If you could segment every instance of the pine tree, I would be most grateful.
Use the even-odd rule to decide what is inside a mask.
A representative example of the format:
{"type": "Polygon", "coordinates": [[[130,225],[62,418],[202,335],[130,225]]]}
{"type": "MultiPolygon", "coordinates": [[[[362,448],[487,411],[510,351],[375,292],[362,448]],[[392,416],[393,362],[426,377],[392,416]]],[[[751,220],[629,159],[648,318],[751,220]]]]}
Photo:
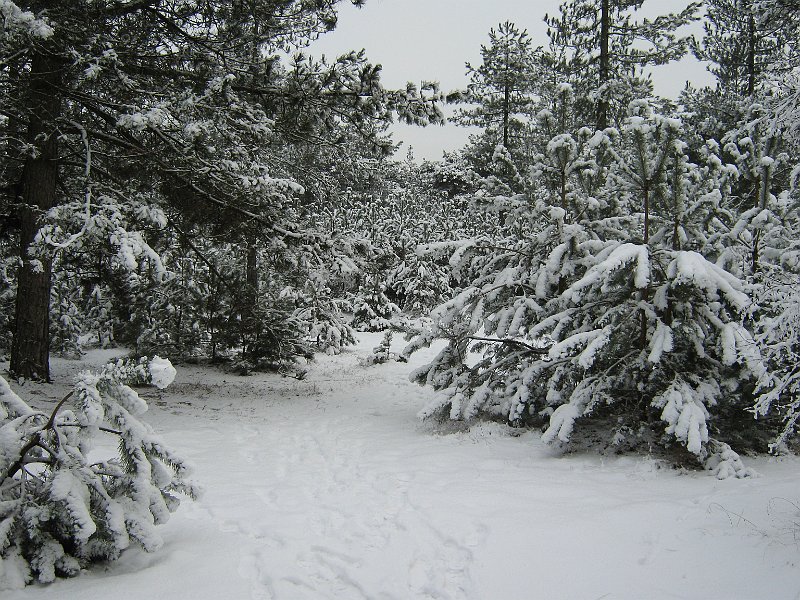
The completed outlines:
{"type": "Polygon", "coordinates": [[[693,52],[698,59],[710,62],[709,70],[716,76],[718,86],[726,93],[747,97],[753,97],[758,85],[762,82],[770,65],[772,65],[786,44],[784,24],[777,20],[767,23],[758,18],[758,2],[747,0],[708,0],[705,14],[703,44],[693,43],[693,52]]]}
{"type": "Polygon", "coordinates": [[[470,82],[463,97],[464,101],[475,106],[469,109],[459,109],[454,120],[465,125],[476,125],[482,127],[493,141],[493,146],[500,144],[513,154],[519,145],[519,136],[536,100],[536,88],[539,70],[537,59],[538,50],[533,48],[531,40],[526,30],[521,31],[512,22],[505,22],[489,30],[489,45],[481,45],[482,62],[477,68],[467,63],[466,67],[470,82]]]}
{"type": "Polygon", "coordinates": [[[727,172],[712,151],[705,166],[688,162],[680,121],[655,114],[648,104],[636,103],[622,130],[562,132],[550,140],[535,172],[546,174],[550,182],[534,190],[535,198],[498,199],[516,205],[514,234],[502,239],[477,239],[460,247],[450,262],[473,277],[460,294],[432,312],[433,326],[410,343],[405,355],[441,337],[449,343],[433,361],[415,372],[412,378],[440,392],[421,415],[449,414],[450,418],[469,420],[481,416],[503,418],[515,424],[547,422],[544,441],[566,444],[589,421],[608,432],[607,444],[617,444],[626,431],[676,442],[720,476],[747,474],[724,441],[714,441],[709,429],[714,423],[723,439],[735,432],[723,424],[747,418],[747,387],[767,381],[767,370],[742,319],[752,303],[741,280],[714,264],[710,242],[721,232],[716,223],[720,193],[727,172]]]}
{"type": "Polygon", "coordinates": [[[194,498],[200,490],[187,479],[191,468],[159,438],[152,428],[138,419],[148,406],[130,386],[132,375],[164,389],[176,375],[168,361],[158,358],[133,365],[109,364],[99,373],[81,372],[73,392],[64,398],[49,415],[33,409],[11,390],[6,381],[0,378],[0,552],[6,580],[22,585],[33,582],[49,583],[59,576],[75,576],[89,563],[115,560],[130,545],[138,545],[147,551],[155,551],[163,544],[155,526],[165,522],[180,504],[180,494],[194,498]],[[114,458],[87,458],[94,441],[105,435],[119,438],[118,452],[114,458]]]}
{"type": "Polygon", "coordinates": [[[557,17],[545,16],[550,41],[550,59],[563,82],[573,84],[583,115],[582,122],[593,122],[597,129],[620,125],[630,101],[651,95],[652,85],[642,71],[649,66],[662,65],[681,58],[689,48],[687,40],[678,36],[677,30],[694,19],[700,3],[691,3],[679,14],[666,14],[653,19],[635,20],[635,13],[644,4],[644,0],[571,0],[560,5],[560,13],[557,17]]]}
{"type": "Polygon", "coordinates": [[[414,86],[392,92],[380,86],[380,68],[368,63],[363,54],[351,53],[328,63],[297,54],[286,66],[277,57],[295,51],[336,24],[336,1],[274,0],[258,3],[207,2],[195,5],[137,1],[125,3],[51,2],[43,14],[39,2],[9,4],[9,25],[3,32],[0,95],[7,114],[4,164],[13,165],[3,173],[4,204],[19,206],[21,268],[17,277],[16,329],[11,354],[11,370],[18,376],[48,379],[49,327],[48,323],[53,247],[34,243],[52,208],[79,205],[89,221],[97,203],[125,205],[136,201],[168,207],[171,220],[220,223],[246,246],[251,232],[301,246],[302,233],[285,210],[301,189],[283,160],[282,146],[346,126],[373,140],[381,132],[370,124],[391,121],[394,115],[418,123],[442,119],[436,103],[414,86]]]}

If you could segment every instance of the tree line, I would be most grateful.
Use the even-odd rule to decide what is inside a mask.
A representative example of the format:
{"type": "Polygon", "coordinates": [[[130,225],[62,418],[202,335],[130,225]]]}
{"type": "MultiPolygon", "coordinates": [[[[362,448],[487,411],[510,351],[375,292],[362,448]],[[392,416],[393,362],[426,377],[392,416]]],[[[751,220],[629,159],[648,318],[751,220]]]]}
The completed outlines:
{"type": "Polygon", "coordinates": [[[571,0],[546,19],[550,44],[535,48],[526,31],[507,21],[490,31],[478,65],[467,64],[467,89],[445,96],[433,84],[388,91],[362,51],[332,59],[313,59],[302,50],[335,24],[336,2],[207,3],[197,7],[153,1],[26,6],[9,10],[3,35],[3,217],[0,345],[8,348],[13,376],[48,379],[49,351],[78,354],[85,345],[127,344],[137,354],[229,361],[240,372],[273,366],[303,376],[295,361],[319,351],[336,352],[354,342],[353,328],[412,330],[408,315],[425,317],[437,306],[412,348],[442,336],[450,348],[417,378],[449,392],[437,398],[457,418],[491,414],[519,423],[543,420],[566,441],[574,423],[597,414],[621,431],[670,426],[697,457],[706,452],[711,411],[722,411],[731,424],[725,440],[756,413],[776,442],[789,439],[796,415],[793,323],[798,155],[798,13],[792,0],[690,3],[679,13],[640,18],[641,1],[571,0]],[[458,101],[457,121],[482,128],[464,148],[434,162],[395,159],[387,127],[396,118],[423,125],[442,122],[441,104],[458,101]],[[706,89],[687,85],[676,101],[655,96],[649,70],[690,53],[707,62],[717,81],[706,89]],[[687,37],[686,26],[702,18],[703,33],[687,37]],[[477,366],[467,356],[476,350],[484,354],[477,366]]]}

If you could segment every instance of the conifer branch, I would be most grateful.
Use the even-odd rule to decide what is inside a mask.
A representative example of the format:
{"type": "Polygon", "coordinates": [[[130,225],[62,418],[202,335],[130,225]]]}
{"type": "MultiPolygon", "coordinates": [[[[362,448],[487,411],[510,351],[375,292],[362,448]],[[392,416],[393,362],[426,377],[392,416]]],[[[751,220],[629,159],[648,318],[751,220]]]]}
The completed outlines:
{"type": "Polygon", "coordinates": [[[527,350],[528,352],[539,355],[547,355],[549,352],[550,346],[543,348],[539,348],[518,340],[507,338],[494,338],[475,336],[468,336],[468,339],[475,341],[480,341],[492,343],[499,343],[508,345],[521,347],[527,350]]]}

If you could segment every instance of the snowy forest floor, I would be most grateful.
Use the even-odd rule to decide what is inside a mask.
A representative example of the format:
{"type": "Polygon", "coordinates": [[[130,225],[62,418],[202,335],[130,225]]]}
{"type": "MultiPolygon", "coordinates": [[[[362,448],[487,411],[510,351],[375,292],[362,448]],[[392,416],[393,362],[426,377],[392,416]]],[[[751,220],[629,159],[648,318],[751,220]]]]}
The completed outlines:
{"type": "MultiPolygon", "coordinates": [[[[436,350],[416,354],[411,362],[363,366],[363,359],[380,340],[380,334],[360,334],[362,344],[338,356],[320,356],[303,382],[266,373],[241,377],[203,366],[180,366],[175,384],[163,392],[148,388],[141,392],[152,406],[145,418],[173,448],[196,464],[195,479],[207,489],[200,502],[186,501],[161,530],[165,543],[158,553],[128,550],[116,564],[96,567],[77,578],[2,594],[4,600],[60,599],[334,600],[741,599],[800,600],[800,458],[748,458],[761,478],[719,481],[705,473],[676,470],[654,458],[639,456],[608,457],[576,453],[559,456],[542,444],[537,434],[486,423],[445,435],[414,416],[433,393],[408,382],[407,374],[436,350]]],[[[14,386],[20,396],[43,407],[63,394],[76,370],[102,364],[111,353],[96,350],[79,361],[54,360],[55,385],[14,386]]]]}

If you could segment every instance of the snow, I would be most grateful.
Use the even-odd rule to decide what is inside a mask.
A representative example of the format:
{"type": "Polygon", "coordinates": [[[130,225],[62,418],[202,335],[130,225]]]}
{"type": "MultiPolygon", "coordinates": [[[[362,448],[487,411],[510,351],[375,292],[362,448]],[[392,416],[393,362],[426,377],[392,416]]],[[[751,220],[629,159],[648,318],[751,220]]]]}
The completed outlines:
{"type": "Polygon", "coordinates": [[[650,344],[651,351],[648,357],[648,361],[655,364],[659,362],[664,352],[671,352],[673,349],[673,335],[670,327],[659,320],[650,344]]]}
{"type": "Polygon", "coordinates": [[[177,371],[173,366],[168,359],[165,359],[155,355],[150,362],[148,367],[151,379],[153,385],[162,390],[168,387],[174,381],[177,371]]]}
{"type": "Polygon", "coordinates": [[[0,0],[0,15],[3,20],[3,28],[12,31],[15,29],[20,29],[29,33],[33,36],[45,39],[51,37],[54,33],[53,28],[44,20],[35,17],[31,12],[20,9],[15,3],[10,0],[0,0]]]}
{"type": "Polygon", "coordinates": [[[741,290],[742,284],[736,277],[717,266],[709,262],[701,255],[695,252],[687,251],[677,252],[675,259],[668,266],[667,276],[676,284],[687,283],[705,292],[707,297],[713,300],[718,298],[721,293],[739,313],[745,311],[750,303],[748,296],[741,290]]]}
{"type": "Polygon", "coordinates": [[[581,279],[571,285],[563,294],[567,297],[571,297],[573,302],[580,302],[582,291],[606,279],[613,273],[629,263],[636,261],[634,280],[634,284],[637,289],[643,289],[648,286],[650,269],[649,250],[647,246],[630,243],[623,243],[616,247],[600,262],[592,266],[581,279]]]}
{"type": "Polygon", "coordinates": [[[96,530],[96,526],[88,510],[89,496],[89,490],[84,483],[77,479],[70,470],[62,469],[54,475],[50,489],[50,494],[54,500],[63,502],[73,521],[77,539],[83,542],[87,541],[96,530]]]}
{"type": "Polygon", "coordinates": [[[591,368],[595,361],[597,354],[603,347],[607,345],[610,340],[611,327],[607,327],[602,330],[586,347],[577,358],[578,364],[587,370],[591,368]]]}
{"type": "MultiPolygon", "coordinates": [[[[539,440],[539,433],[484,422],[445,433],[414,415],[435,393],[407,382],[408,373],[441,351],[441,345],[413,354],[410,363],[360,364],[383,334],[359,334],[361,345],[336,356],[320,356],[305,381],[265,374],[241,377],[200,366],[180,366],[174,383],[167,390],[139,389],[151,405],[146,418],[167,442],[196,465],[194,477],[207,491],[199,502],[186,501],[159,531],[165,543],[157,553],[128,549],[116,563],[94,567],[77,578],[2,593],[3,600],[31,600],[61,598],[136,600],[143,599],[368,600],[527,600],[540,598],[675,599],[795,599],[800,594],[798,531],[800,460],[794,457],[745,459],[762,477],[720,481],[707,473],[676,470],[651,457],[559,454],[539,440]]],[[[13,386],[16,393],[45,409],[62,396],[73,373],[107,363],[112,353],[98,350],[78,362],[55,360],[52,368],[57,384],[13,386]]],[[[405,342],[397,338],[392,349],[398,353],[405,342]]]]}
{"type": "Polygon", "coordinates": [[[575,420],[581,416],[581,407],[571,403],[566,403],[556,408],[551,417],[549,427],[542,436],[542,440],[546,443],[551,443],[557,438],[564,442],[569,442],[571,434],[573,430],[575,420]]]}

